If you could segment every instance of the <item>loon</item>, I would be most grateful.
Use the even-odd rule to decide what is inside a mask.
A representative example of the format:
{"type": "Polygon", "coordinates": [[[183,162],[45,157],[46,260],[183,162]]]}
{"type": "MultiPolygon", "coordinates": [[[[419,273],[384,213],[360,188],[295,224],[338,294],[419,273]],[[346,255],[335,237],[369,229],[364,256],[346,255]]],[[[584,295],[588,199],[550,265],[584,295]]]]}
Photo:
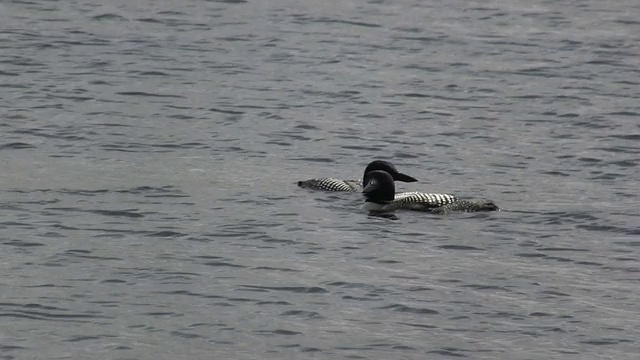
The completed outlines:
{"type": "MultiPolygon", "coordinates": [[[[311,179],[297,182],[299,187],[317,190],[348,192],[355,192],[362,191],[363,188],[361,180],[341,180],[333,178],[321,178],[317,179],[311,179]]],[[[405,182],[416,182],[418,180],[410,176],[400,173],[392,163],[380,160],[376,160],[368,164],[364,172],[363,178],[372,171],[381,170],[389,174],[393,180],[405,182]]]]}
{"type": "Polygon", "coordinates": [[[377,170],[369,173],[365,176],[364,183],[363,194],[366,198],[363,208],[373,213],[390,212],[399,209],[403,209],[444,214],[455,212],[500,211],[498,207],[493,201],[485,199],[477,199],[463,200],[448,194],[435,194],[414,192],[395,194],[395,185],[392,176],[384,171],[377,170]]]}

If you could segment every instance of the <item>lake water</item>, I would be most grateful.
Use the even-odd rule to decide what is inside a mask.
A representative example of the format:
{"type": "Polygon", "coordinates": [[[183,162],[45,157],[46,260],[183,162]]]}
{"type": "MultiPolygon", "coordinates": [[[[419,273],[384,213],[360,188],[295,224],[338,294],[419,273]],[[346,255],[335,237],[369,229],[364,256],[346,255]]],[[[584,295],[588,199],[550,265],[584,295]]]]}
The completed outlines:
{"type": "Polygon", "coordinates": [[[0,5],[0,255],[0,359],[637,359],[640,352],[640,140],[640,2],[628,0],[615,1],[318,1],[214,1],[3,1],[0,5]],[[367,162],[384,158],[421,182],[396,184],[399,190],[418,190],[492,199],[504,210],[498,213],[435,215],[399,211],[397,220],[370,217],[361,210],[361,194],[315,192],[296,187],[295,181],[317,177],[360,178],[367,162]]]}

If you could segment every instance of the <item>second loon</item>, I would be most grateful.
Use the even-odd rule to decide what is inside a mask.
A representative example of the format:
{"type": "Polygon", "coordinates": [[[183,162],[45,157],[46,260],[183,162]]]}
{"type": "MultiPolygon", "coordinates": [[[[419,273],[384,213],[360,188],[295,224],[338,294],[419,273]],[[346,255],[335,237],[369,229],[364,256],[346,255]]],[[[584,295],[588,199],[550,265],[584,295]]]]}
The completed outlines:
{"type": "MultiPolygon", "coordinates": [[[[363,182],[359,180],[343,180],[332,178],[320,178],[302,181],[298,181],[298,186],[316,190],[336,191],[345,192],[355,192],[362,191],[363,187],[363,182]]],[[[393,164],[386,161],[377,160],[368,164],[364,172],[363,179],[372,171],[381,170],[389,174],[393,180],[405,182],[416,182],[418,180],[410,176],[400,173],[393,164]]]]}
{"type": "Polygon", "coordinates": [[[372,171],[365,175],[363,193],[366,198],[363,208],[371,212],[391,212],[395,210],[402,209],[437,213],[462,212],[495,211],[500,211],[498,207],[493,201],[485,199],[479,199],[463,200],[448,194],[433,194],[414,192],[395,194],[395,185],[392,176],[384,171],[377,170],[372,171]]]}

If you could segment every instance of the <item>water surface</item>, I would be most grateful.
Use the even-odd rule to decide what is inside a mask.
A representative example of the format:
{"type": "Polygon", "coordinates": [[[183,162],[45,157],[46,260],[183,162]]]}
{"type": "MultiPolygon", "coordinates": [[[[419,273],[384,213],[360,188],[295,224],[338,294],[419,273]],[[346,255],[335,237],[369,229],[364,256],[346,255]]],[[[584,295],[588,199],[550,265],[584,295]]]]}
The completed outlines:
{"type": "Polygon", "coordinates": [[[635,359],[640,349],[638,166],[640,162],[640,40],[640,5],[633,1],[495,1],[490,3],[459,1],[207,1],[183,3],[147,0],[134,2],[45,2],[13,1],[0,3],[0,166],[1,251],[0,310],[0,359],[426,359],[635,359]],[[360,210],[360,194],[331,194],[296,188],[296,180],[325,176],[359,178],[368,161],[385,158],[421,181],[398,188],[494,199],[504,212],[439,216],[402,211],[396,221],[369,217],[360,210]]]}

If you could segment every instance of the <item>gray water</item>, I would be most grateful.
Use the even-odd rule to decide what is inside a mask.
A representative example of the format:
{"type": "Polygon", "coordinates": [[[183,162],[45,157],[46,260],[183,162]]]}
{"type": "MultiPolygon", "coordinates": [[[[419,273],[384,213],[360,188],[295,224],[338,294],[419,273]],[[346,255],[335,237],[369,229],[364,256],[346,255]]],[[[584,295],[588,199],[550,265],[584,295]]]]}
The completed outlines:
{"type": "Polygon", "coordinates": [[[210,1],[4,1],[0,3],[0,273],[0,359],[637,359],[640,352],[640,216],[638,186],[640,151],[640,3],[634,0],[614,1],[381,1],[210,1]],[[330,194],[297,188],[295,181],[316,177],[359,178],[368,161],[390,159],[400,170],[421,180],[397,188],[493,199],[504,210],[499,213],[435,215],[400,211],[396,220],[367,217],[359,193],[330,194]]]}

